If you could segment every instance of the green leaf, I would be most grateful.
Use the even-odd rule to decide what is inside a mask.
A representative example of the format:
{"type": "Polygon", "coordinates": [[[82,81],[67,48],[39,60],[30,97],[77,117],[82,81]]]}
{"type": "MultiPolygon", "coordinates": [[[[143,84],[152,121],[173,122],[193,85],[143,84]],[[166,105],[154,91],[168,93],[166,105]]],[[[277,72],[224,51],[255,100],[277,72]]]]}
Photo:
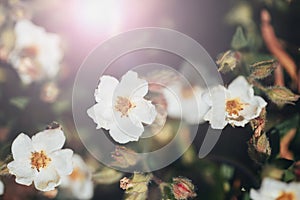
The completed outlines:
{"type": "Polygon", "coordinates": [[[291,181],[295,180],[295,175],[293,171],[291,170],[285,170],[283,176],[283,181],[286,182],[291,182],[291,181]]]}
{"type": "Polygon", "coordinates": [[[231,47],[236,50],[243,49],[241,48],[247,47],[248,43],[248,42],[244,34],[242,27],[237,27],[236,31],[231,42],[231,47]]]}
{"type": "Polygon", "coordinates": [[[29,101],[29,98],[28,97],[24,97],[20,96],[22,97],[15,97],[11,99],[10,100],[10,104],[11,104],[18,108],[22,110],[26,108],[25,107],[28,105],[29,101]]]}
{"type": "Polygon", "coordinates": [[[273,160],[271,164],[280,169],[287,169],[292,165],[293,165],[294,162],[295,161],[286,159],[282,158],[278,158],[280,159],[273,160]]]}

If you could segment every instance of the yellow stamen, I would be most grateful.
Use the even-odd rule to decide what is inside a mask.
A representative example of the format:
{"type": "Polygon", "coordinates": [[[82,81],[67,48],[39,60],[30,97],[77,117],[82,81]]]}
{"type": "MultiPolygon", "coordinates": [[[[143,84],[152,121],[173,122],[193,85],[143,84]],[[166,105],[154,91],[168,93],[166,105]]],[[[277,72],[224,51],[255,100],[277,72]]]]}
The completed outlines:
{"type": "Polygon", "coordinates": [[[31,157],[31,165],[33,169],[36,168],[38,172],[42,168],[46,168],[49,164],[51,161],[51,157],[50,159],[42,149],[40,152],[32,152],[31,157]]]}
{"type": "Polygon", "coordinates": [[[244,106],[248,104],[246,104],[241,102],[239,98],[234,98],[236,99],[230,99],[226,101],[226,111],[230,116],[235,115],[235,116],[239,116],[239,112],[243,110],[244,110],[244,106]]]}
{"type": "Polygon", "coordinates": [[[128,114],[130,110],[131,109],[135,107],[136,107],[128,98],[119,96],[118,95],[117,100],[115,105],[115,109],[120,112],[122,117],[124,116],[128,117],[128,114]]]}

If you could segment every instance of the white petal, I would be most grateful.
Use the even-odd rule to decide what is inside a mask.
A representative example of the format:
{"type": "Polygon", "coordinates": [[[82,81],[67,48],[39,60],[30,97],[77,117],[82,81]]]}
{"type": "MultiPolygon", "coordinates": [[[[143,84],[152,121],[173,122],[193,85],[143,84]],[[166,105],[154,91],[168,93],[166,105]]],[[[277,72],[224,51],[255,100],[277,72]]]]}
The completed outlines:
{"type": "Polygon", "coordinates": [[[209,119],[210,124],[213,129],[222,129],[227,125],[226,118],[225,109],[225,105],[226,89],[222,86],[220,85],[210,89],[211,95],[210,99],[211,99],[212,106],[211,107],[210,112],[208,112],[204,118],[205,120],[209,119]]]}
{"type": "Polygon", "coordinates": [[[228,91],[230,92],[231,98],[239,97],[244,100],[244,99],[248,99],[253,97],[254,93],[252,86],[251,86],[245,78],[244,76],[238,76],[235,80],[234,79],[228,87],[228,91]]]}
{"type": "Polygon", "coordinates": [[[22,159],[27,158],[29,159],[33,150],[32,142],[30,138],[26,135],[24,133],[20,133],[14,141],[13,141],[11,149],[14,160],[24,160],[22,159]]]}
{"type": "Polygon", "coordinates": [[[250,102],[248,102],[248,105],[245,105],[244,110],[241,111],[240,114],[245,117],[244,118],[248,120],[248,121],[253,119],[257,117],[258,117],[262,110],[267,104],[264,100],[264,99],[258,96],[256,96],[252,98],[250,102]]]}
{"type": "Polygon", "coordinates": [[[152,124],[156,117],[157,113],[155,106],[150,102],[152,101],[148,101],[144,99],[132,99],[133,103],[136,107],[131,110],[130,111],[129,116],[133,115],[140,121],[147,124],[152,124]]]}
{"type": "Polygon", "coordinates": [[[79,199],[91,199],[93,196],[94,191],[93,182],[91,180],[87,180],[85,181],[79,185],[80,184],[76,185],[78,187],[73,187],[72,191],[75,197],[77,197],[79,199]]]}
{"type": "Polygon", "coordinates": [[[54,167],[55,166],[49,166],[41,170],[35,178],[34,181],[35,188],[41,191],[50,191],[56,189],[54,188],[60,184],[60,177],[54,167]]]}
{"type": "Polygon", "coordinates": [[[148,83],[146,80],[138,78],[138,74],[136,72],[132,71],[128,71],[125,75],[123,75],[119,85],[117,86],[115,91],[114,98],[115,100],[118,96],[129,97],[130,97],[130,99],[137,97],[143,98],[148,92],[148,83]]]}
{"type": "Polygon", "coordinates": [[[144,128],[140,120],[134,117],[130,118],[129,116],[122,116],[121,113],[115,110],[114,111],[114,122],[111,124],[114,124],[114,126],[117,126],[122,132],[128,136],[135,138],[136,138],[140,137],[144,130],[144,128]]]}
{"type": "Polygon", "coordinates": [[[188,123],[192,124],[196,124],[200,123],[204,121],[204,117],[207,112],[208,112],[209,108],[208,104],[202,99],[202,95],[203,91],[199,87],[195,87],[193,90],[194,95],[190,98],[186,99],[182,99],[183,111],[183,117],[188,123]]]}
{"type": "Polygon", "coordinates": [[[179,94],[180,92],[180,86],[178,85],[172,85],[162,90],[164,97],[167,103],[167,108],[168,116],[174,118],[179,118],[179,120],[182,116],[182,111],[181,98],[179,94]]]}
{"type": "Polygon", "coordinates": [[[0,179],[0,194],[1,196],[4,192],[4,185],[2,181],[0,179]]]}
{"type": "Polygon", "coordinates": [[[73,166],[72,161],[73,151],[69,149],[64,149],[53,152],[51,155],[48,156],[51,158],[53,166],[55,167],[58,174],[62,176],[71,174],[73,170],[73,166]]]}
{"type": "Polygon", "coordinates": [[[45,130],[41,132],[38,133],[32,137],[32,140],[33,146],[36,151],[40,151],[43,150],[48,153],[50,153],[56,150],[58,150],[62,148],[65,142],[65,136],[62,130],[58,129],[48,129],[50,130],[45,130]]]}
{"type": "Polygon", "coordinates": [[[97,89],[95,90],[95,94],[96,102],[98,102],[102,101],[106,104],[108,105],[112,105],[113,93],[114,95],[115,89],[119,83],[119,81],[115,78],[111,76],[103,76],[100,78],[100,82],[97,89]]]}
{"type": "Polygon", "coordinates": [[[93,120],[97,125],[97,129],[101,128],[108,129],[109,125],[113,120],[113,115],[112,108],[107,105],[100,103],[96,103],[96,104],[87,110],[87,112],[88,116],[92,118],[93,120]]]}
{"type": "Polygon", "coordinates": [[[8,163],[7,167],[10,173],[16,176],[16,182],[23,185],[27,185],[27,186],[31,185],[33,180],[36,175],[36,170],[31,168],[30,162],[29,160],[26,160],[22,161],[13,161],[9,163],[8,163]]]}
{"type": "MultiPolygon", "coordinates": [[[[109,133],[112,138],[117,142],[121,144],[123,144],[133,141],[138,141],[138,138],[140,137],[133,137],[126,134],[114,123],[112,123],[110,128],[109,133]]],[[[139,134],[141,135],[143,131],[143,129],[142,129],[139,134]]]]}

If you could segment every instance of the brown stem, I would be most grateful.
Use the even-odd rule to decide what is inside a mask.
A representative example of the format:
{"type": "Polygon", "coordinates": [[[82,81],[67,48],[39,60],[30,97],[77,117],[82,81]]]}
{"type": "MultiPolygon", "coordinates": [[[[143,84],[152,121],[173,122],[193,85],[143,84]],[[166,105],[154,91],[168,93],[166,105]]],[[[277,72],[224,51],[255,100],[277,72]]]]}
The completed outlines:
{"type": "Polygon", "coordinates": [[[267,10],[263,10],[261,13],[261,22],[262,20],[261,28],[262,36],[268,49],[278,60],[284,69],[285,69],[292,79],[294,83],[294,85],[298,83],[297,68],[297,67],[291,56],[287,54],[283,47],[276,36],[273,28],[271,24],[270,25],[271,19],[270,15],[267,10]]]}

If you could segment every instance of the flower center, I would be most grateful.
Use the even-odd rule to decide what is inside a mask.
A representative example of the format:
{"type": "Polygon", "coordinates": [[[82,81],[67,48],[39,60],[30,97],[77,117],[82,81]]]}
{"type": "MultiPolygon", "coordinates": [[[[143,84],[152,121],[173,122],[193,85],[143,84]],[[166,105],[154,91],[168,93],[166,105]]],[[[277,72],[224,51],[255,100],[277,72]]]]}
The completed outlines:
{"type": "Polygon", "coordinates": [[[245,105],[247,104],[241,102],[239,98],[234,98],[236,99],[230,99],[226,101],[226,111],[230,116],[235,115],[235,116],[239,116],[239,112],[243,110],[245,105]]]}
{"type": "Polygon", "coordinates": [[[128,114],[130,110],[131,109],[135,107],[136,107],[128,98],[119,96],[118,95],[117,100],[115,105],[115,109],[120,112],[122,117],[124,116],[128,117],[128,114]]]}
{"type": "Polygon", "coordinates": [[[42,149],[40,152],[32,152],[31,157],[31,165],[33,169],[36,168],[38,172],[39,172],[41,168],[46,168],[49,164],[51,161],[51,157],[50,159],[42,149]]]}
{"type": "Polygon", "coordinates": [[[277,196],[276,200],[296,200],[294,193],[290,192],[282,192],[282,193],[278,198],[277,196]]]}
{"type": "Polygon", "coordinates": [[[79,180],[84,180],[85,176],[85,174],[77,167],[76,166],[73,170],[73,172],[69,175],[70,179],[74,181],[79,180]]]}

